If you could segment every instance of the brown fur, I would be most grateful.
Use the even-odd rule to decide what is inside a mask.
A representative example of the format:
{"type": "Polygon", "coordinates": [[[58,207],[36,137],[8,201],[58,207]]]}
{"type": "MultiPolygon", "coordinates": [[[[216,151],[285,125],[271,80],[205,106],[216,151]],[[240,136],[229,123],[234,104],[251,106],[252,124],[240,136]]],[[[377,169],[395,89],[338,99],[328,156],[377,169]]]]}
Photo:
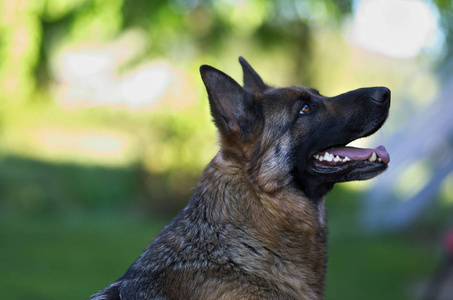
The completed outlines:
{"type": "Polygon", "coordinates": [[[213,118],[219,130],[220,150],[205,169],[188,205],[154,240],[121,278],[89,299],[282,299],[323,300],[327,258],[326,241],[326,211],[323,197],[333,186],[334,182],[369,178],[376,175],[387,167],[381,163],[353,162],[343,167],[334,166],[327,169],[313,163],[312,155],[317,151],[372,133],[384,122],[388,111],[387,96],[379,96],[382,103],[364,102],[360,99],[388,93],[382,88],[372,88],[353,91],[333,98],[322,97],[317,91],[300,87],[275,89],[265,85],[257,73],[241,58],[244,74],[244,89],[227,75],[211,67],[203,66],[200,70],[208,92],[213,118]],[[307,103],[313,107],[314,113],[306,116],[299,113],[302,105],[307,103]]]}
{"type": "MultiPolygon", "coordinates": [[[[281,295],[286,295],[285,299],[319,299],[323,296],[326,256],[326,235],[324,202],[319,203],[319,207],[315,207],[298,189],[286,188],[269,194],[260,190],[259,185],[251,185],[241,164],[235,163],[224,159],[220,152],[205,171],[201,179],[199,188],[204,191],[202,197],[211,198],[221,198],[225,200],[219,204],[215,202],[206,210],[211,213],[207,217],[208,222],[223,223],[231,224],[242,229],[242,234],[248,236],[255,251],[259,253],[254,263],[245,255],[243,265],[251,264],[249,273],[274,284],[278,291],[273,297],[284,299],[281,295]],[[212,181],[217,182],[214,190],[211,186],[212,181]],[[217,194],[212,195],[206,194],[213,191],[217,194]]],[[[225,290],[225,295],[230,295],[236,291],[225,290]]],[[[270,296],[263,294],[260,299],[265,299],[270,296]]],[[[231,296],[229,299],[238,299],[231,296]]]]}

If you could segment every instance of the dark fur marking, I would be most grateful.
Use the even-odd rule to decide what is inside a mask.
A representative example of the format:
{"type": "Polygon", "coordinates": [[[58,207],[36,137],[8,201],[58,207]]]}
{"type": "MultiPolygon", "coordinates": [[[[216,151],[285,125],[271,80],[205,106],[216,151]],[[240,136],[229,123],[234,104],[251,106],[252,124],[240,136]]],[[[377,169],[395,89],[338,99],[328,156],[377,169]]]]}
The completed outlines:
{"type": "Polygon", "coordinates": [[[286,299],[323,300],[327,256],[326,252],[327,232],[323,197],[337,182],[370,178],[383,171],[386,166],[376,163],[352,163],[345,166],[321,167],[314,162],[313,154],[333,146],[344,145],[357,138],[371,134],[381,126],[387,117],[390,102],[389,91],[383,88],[368,88],[355,90],[333,97],[324,97],[315,90],[298,87],[276,89],[268,86],[246,61],[240,58],[244,74],[244,88],[227,75],[209,66],[201,66],[200,71],[208,93],[212,116],[219,131],[220,151],[205,169],[188,205],[154,240],[119,280],[93,296],[89,300],[116,299],[286,299]],[[305,102],[310,104],[310,111],[300,116],[299,112],[305,102]]]}

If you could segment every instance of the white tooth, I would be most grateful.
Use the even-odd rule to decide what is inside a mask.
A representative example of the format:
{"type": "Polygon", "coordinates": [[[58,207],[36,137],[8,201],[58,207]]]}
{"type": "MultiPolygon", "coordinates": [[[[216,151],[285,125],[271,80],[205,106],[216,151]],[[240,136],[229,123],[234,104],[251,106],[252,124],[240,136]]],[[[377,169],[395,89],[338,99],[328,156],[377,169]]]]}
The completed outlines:
{"type": "Polygon", "coordinates": [[[372,162],[376,161],[377,157],[376,153],[373,151],[372,155],[370,156],[368,160],[372,162]]]}
{"type": "Polygon", "coordinates": [[[317,155],[312,156],[316,159],[318,159],[320,157],[317,155]]]}
{"type": "Polygon", "coordinates": [[[346,156],[343,161],[346,162],[352,160],[350,158],[346,156]]]}
{"type": "Polygon", "coordinates": [[[341,158],[337,155],[334,159],[335,162],[337,162],[341,161],[341,158]]]}
{"type": "Polygon", "coordinates": [[[334,160],[334,155],[332,154],[329,155],[330,161],[334,160]]]}
{"type": "Polygon", "coordinates": [[[382,160],[379,156],[377,160],[380,162],[382,161],[382,160]]]}
{"type": "Polygon", "coordinates": [[[323,158],[323,159],[327,161],[331,161],[330,156],[331,155],[327,152],[325,152],[325,154],[323,158]]]}
{"type": "Polygon", "coordinates": [[[319,156],[318,160],[321,161],[323,161],[324,156],[323,158],[323,156],[319,156]]]}

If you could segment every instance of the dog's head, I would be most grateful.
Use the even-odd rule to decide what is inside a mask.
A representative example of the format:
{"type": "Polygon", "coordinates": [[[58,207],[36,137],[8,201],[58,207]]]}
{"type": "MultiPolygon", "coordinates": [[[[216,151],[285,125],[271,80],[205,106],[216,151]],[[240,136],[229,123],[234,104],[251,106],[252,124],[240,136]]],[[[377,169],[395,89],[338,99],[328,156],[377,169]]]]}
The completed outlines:
{"type": "Polygon", "coordinates": [[[322,96],[317,90],[301,87],[275,88],[268,86],[248,63],[241,56],[239,60],[242,66],[244,75],[244,83],[243,87],[226,74],[210,66],[201,66],[200,71],[208,92],[212,116],[220,134],[221,152],[225,159],[233,160],[241,165],[242,169],[253,184],[262,191],[271,193],[290,185],[298,187],[311,199],[318,199],[327,193],[336,182],[370,179],[386,169],[389,162],[389,157],[383,146],[372,149],[364,149],[345,147],[348,143],[356,139],[370,135],[379,129],[387,118],[390,104],[390,91],[384,87],[362,88],[333,97],[322,96]]]}

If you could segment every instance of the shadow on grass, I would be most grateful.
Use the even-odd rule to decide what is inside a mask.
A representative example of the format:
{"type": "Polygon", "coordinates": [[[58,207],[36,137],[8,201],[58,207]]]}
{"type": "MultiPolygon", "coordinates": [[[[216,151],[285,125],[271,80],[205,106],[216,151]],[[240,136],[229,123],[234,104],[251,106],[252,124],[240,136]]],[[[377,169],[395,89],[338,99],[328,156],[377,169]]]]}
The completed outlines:
{"type": "MultiPolygon", "coordinates": [[[[83,299],[103,286],[119,277],[170,219],[163,211],[162,207],[169,211],[176,211],[180,208],[173,204],[183,200],[172,198],[174,194],[160,195],[165,189],[155,190],[156,198],[151,197],[148,184],[150,175],[137,166],[132,166],[125,168],[112,168],[71,164],[58,164],[10,156],[0,160],[0,271],[0,293],[3,299],[83,299]],[[165,197],[169,197],[168,206],[160,206],[154,210],[151,203],[165,197]]],[[[154,175],[155,180],[165,181],[167,177],[154,175]]]]}
{"type": "Polygon", "coordinates": [[[191,187],[195,185],[197,179],[192,174],[185,176],[185,181],[179,178],[187,174],[179,172],[169,172],[158,174],[151,174],[139,165],[133,165],[121,168],[82,165],[65,163],[59,164],[11,156],[0,159],[0,211],[11,213],[38,215],[46,214],[53,215],[70,214],[76,211],[82,210],[98,211],[114,209],[134,209],[138,207],[140,211],[162,214],[173,214],[183,208],[190,197],[191,187]],[[173,174],[178,173],[179,177],[173,174]]]}

